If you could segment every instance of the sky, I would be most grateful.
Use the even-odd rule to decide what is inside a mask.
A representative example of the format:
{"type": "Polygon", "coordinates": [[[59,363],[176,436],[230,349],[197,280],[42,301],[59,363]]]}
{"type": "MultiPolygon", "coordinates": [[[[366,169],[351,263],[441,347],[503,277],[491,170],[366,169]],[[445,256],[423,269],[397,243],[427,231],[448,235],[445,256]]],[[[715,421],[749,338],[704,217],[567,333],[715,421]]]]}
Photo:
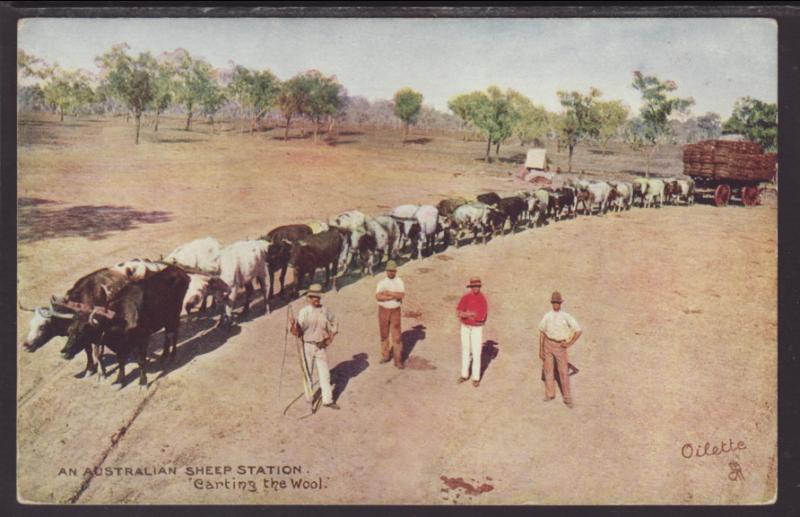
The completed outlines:
{"type": "Polygon", "coordinates": [[[282,80],[302,71],[315,68],[328,75],[335,75],[351,95],[359,95],[371,100],[390,99],[399,88],[410,87],[424,94],[424,103],[447,112],[447,101],[456,94],[484,89],[491,85],[518,90],[549,110],[559,111],[558,90],[587,92],[591,86],[599,88],[605,100],[621,99],[636,113],[642,99],[631,86],[633,70],[677,82],[679,96],[695,99],[691,114],[700,115],[712,111],[727,119],[737,98],[749,96],[768,102],[777,102],[777,23],[768,19],[747,18],[523,19],[516,18],[472,19],[237,18],[175,19],[68,19],[38,18],[19,21],[18,45],[27,52],[68,69],[97,70],[93,59],[118,43],[127,42],[134,54],[147,50],[154,54],[181,48],[219,68],[230,68],[233,63],[259,69],[269,68],[282,80]]]}

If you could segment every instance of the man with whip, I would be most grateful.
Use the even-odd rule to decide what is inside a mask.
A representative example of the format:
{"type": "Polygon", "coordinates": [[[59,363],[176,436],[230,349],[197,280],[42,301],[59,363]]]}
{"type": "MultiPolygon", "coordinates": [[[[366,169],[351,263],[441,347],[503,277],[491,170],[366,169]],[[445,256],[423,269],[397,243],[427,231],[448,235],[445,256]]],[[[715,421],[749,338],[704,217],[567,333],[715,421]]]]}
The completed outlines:
{"type": "Polygon", "coordinates": [[[322,404],[326,407],[337,410],[341,409],[333,400],[326,348],[331,345],[338,331],[338,323],[333,313],[323,306],[321,300],[322,287],[318,284],[312,284],[307,294],[308,304],[300,310],[296,320],[293,315],[289,314],[289,331],[295,336],[302,340],[302,346],[299,352],[304,381],[305,395],[308,402],[313,403],[313,394],[311,389],[314,367],[317,369],[322,398],[322,404]]]}

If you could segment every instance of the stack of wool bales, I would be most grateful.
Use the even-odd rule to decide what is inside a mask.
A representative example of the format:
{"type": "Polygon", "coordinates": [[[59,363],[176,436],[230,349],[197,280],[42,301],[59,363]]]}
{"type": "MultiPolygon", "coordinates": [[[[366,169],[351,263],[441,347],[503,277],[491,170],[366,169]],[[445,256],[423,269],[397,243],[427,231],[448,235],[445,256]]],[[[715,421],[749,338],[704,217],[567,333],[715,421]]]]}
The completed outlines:
{"type": "Polygon", "coordinates": [[[771,180],[775,172],[776,157],[774,153],[764,154],[762,148],[758,143],[742,141],[708,140],[685,146],[683,155],[684,171],[686,175],[737,179],[738,180],[754,180],[767,181],[771,180]]]}

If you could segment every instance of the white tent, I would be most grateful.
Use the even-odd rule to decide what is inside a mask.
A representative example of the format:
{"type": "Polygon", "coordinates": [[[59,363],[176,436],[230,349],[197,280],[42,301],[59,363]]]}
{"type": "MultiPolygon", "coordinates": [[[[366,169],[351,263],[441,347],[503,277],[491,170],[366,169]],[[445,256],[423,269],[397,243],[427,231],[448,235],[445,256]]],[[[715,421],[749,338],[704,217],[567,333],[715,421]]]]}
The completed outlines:
{"type": "Polygon", "coordinates": [[[546,149],[542,148],[536,148],[534,149],[529,149],[526,156],[525,167],[526,169],[530,169],[545,170],[547,163],[546,153],[546,149]]]}

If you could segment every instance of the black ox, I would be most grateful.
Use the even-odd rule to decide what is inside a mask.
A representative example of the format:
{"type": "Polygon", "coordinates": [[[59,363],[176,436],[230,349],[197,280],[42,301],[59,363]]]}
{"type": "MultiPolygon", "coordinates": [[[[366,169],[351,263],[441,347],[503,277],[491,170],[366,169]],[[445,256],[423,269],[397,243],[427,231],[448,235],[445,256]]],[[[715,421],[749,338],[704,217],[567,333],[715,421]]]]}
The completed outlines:
{"type": "MultiPolygon", "coordinates": [[[[340,264],[347,258],[350,234],[348,230],[337,228],[332,228],[326,231],[310,235],[293,243],[290,261],[295,271],[295,287],[298,292],[303,288],[305,277],[310,275],[312,283],[317,269],[324,268],[326,272],[325,286],[329,286],[332,274],[334,288],[336,288],[336,278],[340,264]]],[[[346,263],[342,265],[346,268],[346,263]]]]}
{"type": "Polygon", "coordinates": [[[280,271],[281,296],[285,297],[284,284],[287,271],[291,258],[293,244],[297,241],[308,237],[314,233],[308,225],[302,224],[294,224],[275,228],[262,238],[271,244],[267,253],[267,259],[268,273],[270,277],[269,286],[268,299],[272,299],[275,282],[274,276],[276,272],[280,271]]]}
{"type": "MultiPolygon", "coordinates": [[[[66,359],[70,359],[79,351],[94,343],[101,349],[107,347],[118,356],[118,375],[114,384],[124,385],[125,368],[128,358],[132,353],[136,354],[140,372],[140,385],[147,386],[147,379],[145,370],[148,340],[151,335],[161,329],[165,331],[164,350],[160,359],[161,363],[175,355],[182,302],[190,282],[190,277],[178,267],[170,266],[149,278],[125,286],[104,309],[103,314],[95,311],[79,313],[70,325],[68,341],[61,353],[66,359]]],[[[105,369],[100,361],[101,371],[105,377],[105,369]]]]}

